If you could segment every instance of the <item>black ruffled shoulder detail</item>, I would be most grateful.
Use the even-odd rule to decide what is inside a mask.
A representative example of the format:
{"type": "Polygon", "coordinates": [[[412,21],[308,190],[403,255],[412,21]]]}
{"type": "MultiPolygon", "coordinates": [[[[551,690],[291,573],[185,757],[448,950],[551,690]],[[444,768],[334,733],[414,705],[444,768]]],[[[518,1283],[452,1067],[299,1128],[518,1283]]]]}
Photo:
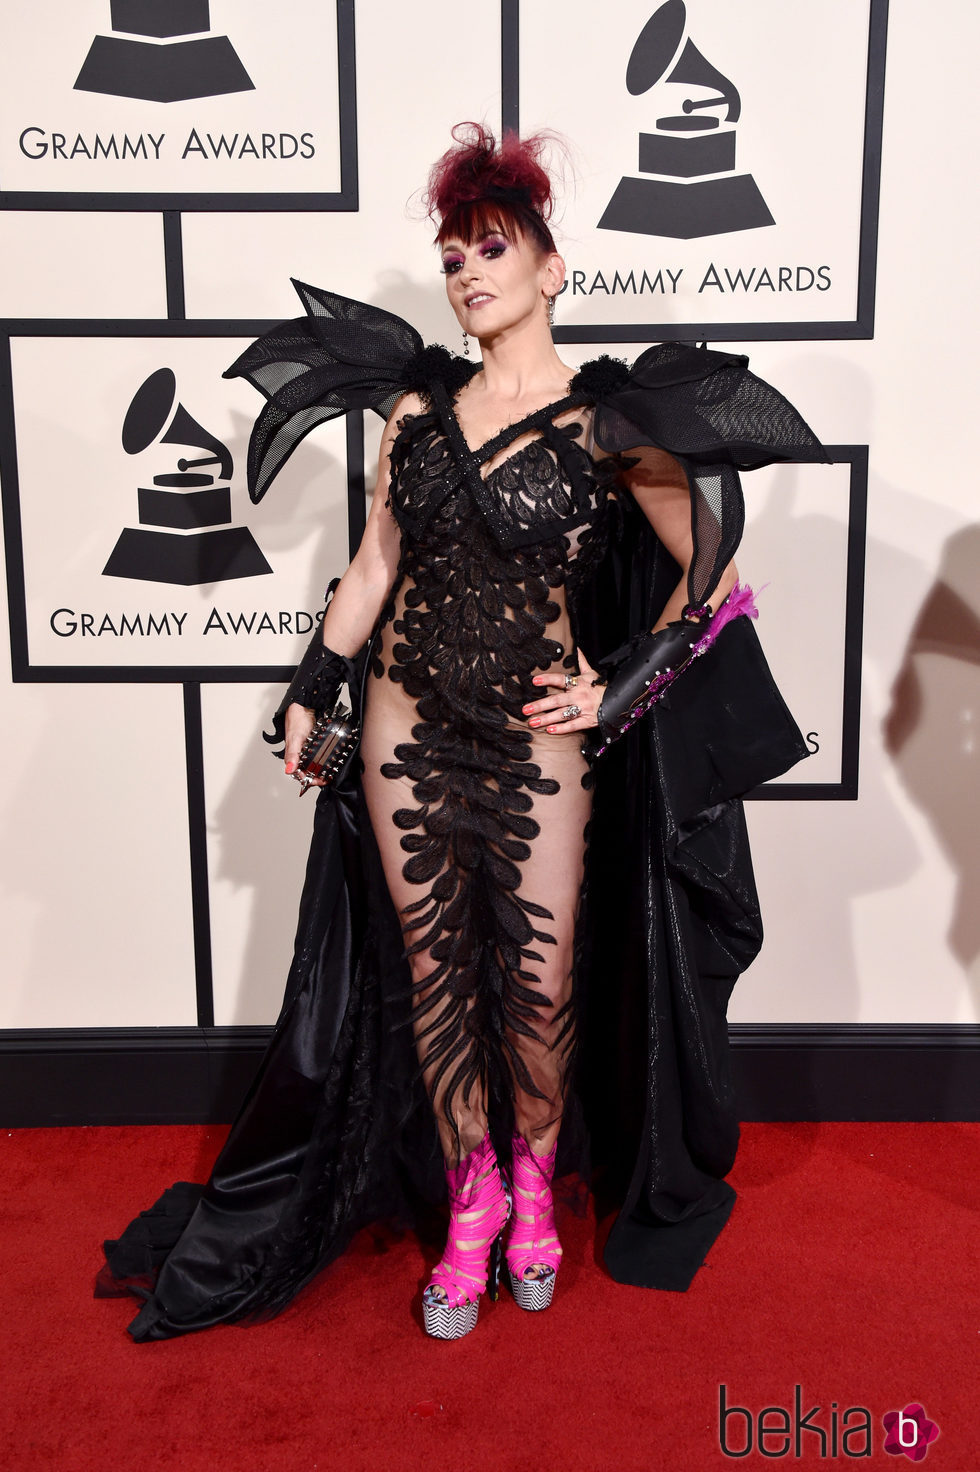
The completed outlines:
{"type": "MultiPolygon", "coordinates": [[[[615,384],[608,370],[609,386],[597,392],[596,442],[609,453],[648,445],[703,463],[728,463],[742,470],[799,457],[827,458],[819,440],[792,405],[772,386],[749,371],[747,356],[667,341],[645,350],[615,384]]],[[[599,358],[594,363],[615,364],[615,360],[599,358]]]]}
{"type": "Polygon", "coordinates": [[[593,398],[601,398],[624,387],[629,379],[631,370],[625,360],[619,359],[603,354],[582,364],[570,383],[569,390],[573,393],[583,392],[593,398]]]}
{"type": "Polygon", "coordinates": [[[452,352],[441,344],[433,344],[422,347],[406,364],[404,371],[404,389],[418,394],[426,404],[431,404],[431,384],[437,381],[443,384],[450,396],[454,397],[477,370],[477,364],[452,352]]]}
{"type": "Polygon", "coordinates": [[[621,456],[647,446],[668,452],[680,462],[688,479],[691,495],[693,557],[688,572],[688,602],[696,606],[706,601],[738,546],[744,522],[744,507],[739,472],[791,459],[830,460],[823,446],[792,404],[773,386],[749,371],[747,356],[676,342],[664,342],[645,349],[625,375],[607,358],[601,370],[604,386],[595,392],[594,441],[606,454],[621,456]]]}

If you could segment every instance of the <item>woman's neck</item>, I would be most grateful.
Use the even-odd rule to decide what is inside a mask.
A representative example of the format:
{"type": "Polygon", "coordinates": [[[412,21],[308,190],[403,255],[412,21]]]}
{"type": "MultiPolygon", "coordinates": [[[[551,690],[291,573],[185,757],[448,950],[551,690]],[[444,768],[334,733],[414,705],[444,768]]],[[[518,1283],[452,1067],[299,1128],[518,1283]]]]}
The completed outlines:
{"type": "Polygon", "coordinates": [[[572,371],[560,360],[547,327],[536,322],[514,325],[480,341],[483,366],[471,382],[467,392],[477,391],[492,396],[495,401],[517,403],[549,393],[557,387],[563,390],[572,371]]]}

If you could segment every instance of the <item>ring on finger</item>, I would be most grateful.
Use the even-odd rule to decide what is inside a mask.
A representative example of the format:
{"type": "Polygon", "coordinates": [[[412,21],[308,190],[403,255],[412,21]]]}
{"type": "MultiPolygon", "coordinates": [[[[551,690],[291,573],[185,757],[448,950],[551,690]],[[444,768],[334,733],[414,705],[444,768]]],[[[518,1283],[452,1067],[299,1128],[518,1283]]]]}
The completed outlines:
{"type": "Polygon", "coordinates": [[[576,685],[579,677],[576,675],[569,672],[566,672],[564,676],[564,688],[568,690],[576,685]]]}
{"type": "Polygon", "coordinates": [[[563,719],[569,719],[574,718],[581,714],[580,707],[576,704],[572,704],[562,709],[560,713],[563,719]]]}

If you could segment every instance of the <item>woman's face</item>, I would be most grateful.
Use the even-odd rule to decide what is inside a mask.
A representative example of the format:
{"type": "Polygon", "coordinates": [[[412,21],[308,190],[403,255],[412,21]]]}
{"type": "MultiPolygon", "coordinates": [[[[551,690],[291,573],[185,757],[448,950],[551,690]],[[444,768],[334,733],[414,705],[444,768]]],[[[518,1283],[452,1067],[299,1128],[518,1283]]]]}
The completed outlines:
{"type": "Polygon", "coordinates": [[[446,275],[447,296],[461,326],[470,335],[485,339],[505,329],[539,316],[547,322],[547,295],[557,290],[561,279],[554,283],[556,256],[541,255],[521,236],[509,237],[495,231],[467,245],[456,239],[449,239],[442,245],[442,268],[446,275]]]}

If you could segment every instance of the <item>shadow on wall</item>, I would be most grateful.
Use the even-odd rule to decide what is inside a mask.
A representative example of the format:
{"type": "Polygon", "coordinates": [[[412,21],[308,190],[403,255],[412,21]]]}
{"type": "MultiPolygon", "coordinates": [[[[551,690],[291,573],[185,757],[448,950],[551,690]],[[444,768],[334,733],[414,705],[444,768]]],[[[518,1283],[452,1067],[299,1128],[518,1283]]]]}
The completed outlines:
{"type": "Polygon", "coordinates": [[[958,531],[946,542],[937,579],[928,594],[910,636],[891,694],[891,705],[883,725],[885,744],[911,797],[928,818],[959,879],[949,936],[950,947],[977,981],[980,946],[980,824],[977,811],[978,775],[980,768],[980,590],[976,573],[980,562],[980,525],[958,531]]]}
{"type": "MultiPolygon", "coordinates": [[[[731,1015],[733,1021],[861,1022],[868,1006],[854,917],[864,900],[910,883],[924,859],[872,743],[863,742],[859,801],[746,805],[767,934],[762,954],[736,990],[731,1015]],[[803,938],[811,928],[820,941],[812,957],[805,957],[803,938]],[[800,978],[787,994],[787,976],[800,978]],[[792,813],[803,810],[798,831],[792,813]],[[780,848],[780,842],[793,846],[790,855],[780,848]]],[[[808,705],[809,670],[827,659],[826,640],[836,641],[837,609],[829,622],[825,615],[844,594],[844,529],[837,518],[812,509],[813,501],[798,494],[794,466],[779,467],[751,528],[752,545],[738,561],[743,574],[773,587],[760,595],[759,637],[787,703],[805,732],[836,713],[808,705]],[[785,600],[793,638],[776,627],[777,597],[785,600]]],[[[867,545],[869,585],[900,589],[923,575],[912,557],[874,536],[867,545]]],[[[871,594],[865,619],[863,653],[865,668],[895,670],[899,658],[885,644],[871,594]]],[[[896,488],[872,475],[868,501],[890,504],[902,496],[896,488]]],[[[863,727],[873,718],[875,679],[867,680],[863,698],[863,727]]],[[[794,780],[808,781],[807,761],[789,773],[794,780]]],[[[827,748],[837,741],[836,732],[819,732],[827,748]]],[[[745,476],[747,497],[756,495],[751,477],[745,476]]],[[[834,641],[831,659],[837,663],[840,652],[834,641]]]]}
{"type": "MultiPolygon", "coordinates": [[[[881,475],[874,453],[869,468],[859,802],[800,805],[801,848],[793,826],[795,804],[749,804],[750,831],[773,837],[753,852],[769,928],[763,953],[735,994],[733,1020],[939,1022],[965,1016],[963,966],[962,931],[960,908],[976,897],[977,839],[966,831],[971,806],[962,781],[945,773],[941,744],[964,709],[975,708],[975,695],[940,701],[941,674],[918,667],[915,673],[924,686],[923,712],[913,735],[891,740],[892,681],[910,662],[938,662],[968,682],[976,676],[976,666],[950,660],[949,653],[912,656],[918,610],[930,597],[941,549],[963,535],[957,510],[917,488],[914,471],[898,480],[881,475]],[[819,939],[811,955],[800,941],[812,931],[819,939]],[[951,844],[946,834],[959,824],[963,840],[951,844]],[[919,823],[909,804],[925,813],[927,825],[919,823]],[[786,977],[799,977],[799,984],[787,990],[786,977]],[[950,940],[954,922],[961,939],[950,940]]],[[[800,369],[820,386],[821,409],[812,416],[817,432],[842,443],[864,443],[869,428],[890,412],[887,385],[860,363],[829,355],[823,346],[802,353],[779,380],[790,384],[800,369]]],[[[758,569],[760,579],[795,577],[796,563],[783,561],[783,548],[815,568],[833,567],[840,548],[838,524],[796,503],[791,476],[780,476],[759,520],[774,560],[758,569]]],[[[976,572],[977,532],[939,574],[977,616],[976,572]]],[[[809,725],[805,699],[792,713],[809,725]]],[[[760,605],[760,637],[769,649],[760,605]]],[[[745,476],[746,500],[752,495],[752,476],[745,476]]],[[[810,646],[798,650],[802,661],[810,659],[810,646]]],[[[814,637],[823,637],[818,616],[814,637]]]]}
{"type": "MultiPolygon", "coordinates": [[[[267,687],[247,687],[256,697],[248,709],[244,690],[237,692],[236,705],[247,725],[239,760],[220,800],[210,809],[208,835],[212,881],[227,885],[232,893],[249,892],[248,932],[233,1000],[216,984],[216,1020],[225,1025],[272,1023],[278,1014],[288,973],[317,795],[313,790],[301,801],[299,785],[284,777],[282,762],[272,757],[273,747],[262,739],[262,730],[271,730],[271,717],[284,691],[284,684],[267,687]]],[[[311,471],[291,479],[288,498],[281,497],[284,488],[275,483],[269,493],[270,499],[280,493],[282,520],[279,527],[280,544],[267,537],[267,545],[288,545],[291,536],[318,537],[312,580],[300,605],[314,611],[322,608],[325,585],[331,574],[344,572],[347,562],[347,509],[332,507],[328,518],[310,488],[311,471]]],[[[299,660],[309,641],[309,634],[296,639],[295,658],[299,660]]],[[[305,446],[304,467],[312,467],[316,459],[312,444],[305,446]]],[[[215,937],[216,983],[220,960],[220,936],[215,937]]],[[[368,486],[373,486],[374,468],[366,465],[368,486]]],[[[315,478],[322,479],[322,466],[315,478]]]]}
{"type": "MultiPolygon", "coordinates": [[[[209,844],[212,881],[229,886],[232,893],[248,892],[248,931],[232,1001],[216,984],[216,1021],[224,1025],[274,1023],[285,988],[312,825],[316,792],[299,801],[299,785],[284,777],[282,763],[272,756],[273,747],[262,740],[262,729],[271,729],[271,715],[282,695],[282,686],[258,687],[254,723],[226,792],[209,816],[209,844]]],[[[220,936],[215,937],[216,982],[220,959],[220,936]]]]}

